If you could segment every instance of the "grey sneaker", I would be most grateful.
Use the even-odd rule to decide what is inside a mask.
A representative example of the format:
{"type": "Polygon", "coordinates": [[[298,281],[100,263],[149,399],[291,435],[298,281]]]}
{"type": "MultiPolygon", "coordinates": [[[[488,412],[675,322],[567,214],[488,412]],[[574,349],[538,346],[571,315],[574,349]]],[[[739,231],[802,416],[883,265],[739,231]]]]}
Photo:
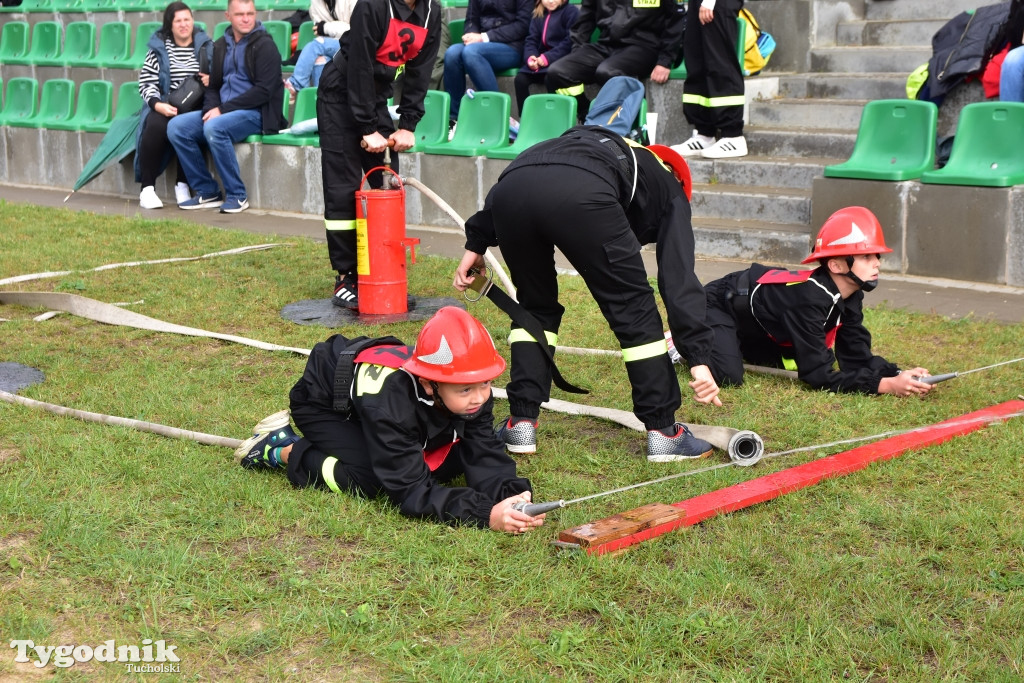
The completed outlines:
{"type": "Polygon", "coordinates": [[[675,422],[676,434],[671,437],[666,436],[657,430],[648,430],[647,435],[647,459],[652,462],[671,462],[690,459],[704,458],[711,454],[713,447],[709,442],[696,438],[684,424],[675,422]]]}
{"type": "Polygon", "coordinates": [[[499,425],[495,431],[498,438],[502,440],[507,450],[512,453],[521,454],[536,453],[536,422],[525,419],[519,419],[513,423],[513,418],[509,417],[499,425]]]}

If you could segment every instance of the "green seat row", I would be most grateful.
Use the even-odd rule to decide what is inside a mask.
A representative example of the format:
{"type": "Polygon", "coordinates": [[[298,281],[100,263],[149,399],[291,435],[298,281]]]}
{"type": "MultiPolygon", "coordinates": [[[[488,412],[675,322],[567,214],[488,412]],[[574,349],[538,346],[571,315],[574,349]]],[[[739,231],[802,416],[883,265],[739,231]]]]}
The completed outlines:
{"type": "MultiPolygon", "coordinates": [[[[121,11],[132,12],[160,12],[168,5],[167,0],[23,0],[20,5],[0,7],[0,13],[16,13],[111,12],[121,11]]],[[[256,0],[256,11],[269,11],[274,10],[291,11],[308,9],[309,3],[303,0],[256,0]]],[[[188,3],[192,11],[209,10],[225,10],[227,0],[193,0],[188,3]]]]}

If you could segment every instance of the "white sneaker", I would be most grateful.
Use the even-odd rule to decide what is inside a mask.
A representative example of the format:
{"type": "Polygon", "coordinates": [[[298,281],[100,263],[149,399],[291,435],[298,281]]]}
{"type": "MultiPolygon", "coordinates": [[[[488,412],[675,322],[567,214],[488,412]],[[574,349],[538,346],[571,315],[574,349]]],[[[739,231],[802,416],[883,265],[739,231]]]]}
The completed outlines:
{"type": "Polygon", "coordinates": [[[721,138],[716,143],[705,149],[701,152],[701,157],[709,159],[720,159],[744,157],[748,154],[747,145],[743,136],[728,138],[721,138]]]}
{"type": "Polygon", "coordinates": [[[156,194],[154,186],[145,186],[140,193],[140,207],[144,209],[159,209],[164,207],[162,202],[156,194]]]}
{"type": "Polygon", "coordinates": [[[189,187],[186,183],[176,183],[174,189],[177,204],[181,204],[191,198],[191,195],[189,187]]]}
{"type": "Polygon", "coordinates": [[[680,144],[672,146],[671,149],[675,151],[684,157],[699,156],[704,149],[714,145],[715,141],[713,136],[700,135],[695,129],[690,139],[680,144]]]}

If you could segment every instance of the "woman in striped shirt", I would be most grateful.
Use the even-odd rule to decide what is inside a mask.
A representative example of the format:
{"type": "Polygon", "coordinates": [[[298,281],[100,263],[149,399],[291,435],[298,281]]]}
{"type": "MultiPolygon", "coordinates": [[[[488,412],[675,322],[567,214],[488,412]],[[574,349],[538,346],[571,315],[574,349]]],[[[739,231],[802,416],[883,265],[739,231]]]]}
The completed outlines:
{"type": "MultiPolygon", "coordinates": [[[[162,27],[154,33],[148,44],[149,50],[139,74],[139,92],[145,104],[138,132],[135,163],[136,179],[141,184],[140,205],[142,209],[157,209],[164,207],[155,190],[155,181],[167,166],[175,152],[166,135],[167,125],[170,118],[182,112],[167,102],[168,95],[187,79],[199,73],[204,83],[208,85],[208,65],[212,50],[212,42],[206,33],[195,28],[191,9],[184,2],[174,1],[164,11],[162,27]]],[[[190,192],[183,172],[179,165],[175,188],[176,202],[180,203],[190,198],[190,192]]]]}

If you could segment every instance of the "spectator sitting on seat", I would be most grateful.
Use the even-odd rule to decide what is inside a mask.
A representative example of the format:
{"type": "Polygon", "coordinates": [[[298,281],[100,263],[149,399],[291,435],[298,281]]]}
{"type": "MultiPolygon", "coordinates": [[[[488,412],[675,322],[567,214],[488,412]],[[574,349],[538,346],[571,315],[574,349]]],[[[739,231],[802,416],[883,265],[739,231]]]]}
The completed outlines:
{"type": "Polygon", "coordinates": [[[548,91],[575,97],[578,102],[577,115],[580,123],[586,119],[590,103],[584,92],[585,85],[595,83],[601,85],[614,76],[628,76],[641,80],[648,78],[657,83],[666,83],[681,46],[685,24],[685,11],[673,0],[652,0],[645,2],[630,0],[583,0],[578,19],[572,31],[572,51],[548,69],[546,84],[548,91]],[[595,42],[590,41],[596,29],[598,33],[595,42]]]}
{"type": "Polygon", "coordinates": [[[306,87],[318,85],[324,65],[338,52],[340,45],[339,39],[349,28],[349,20],[356,0],[311,0],[309,11],[313,24],[314,38],[301,49],[292,74],[284,79],[284,84],[290,95],[290,100],[294,102],[297,92],[306,87]]]}
{"type": "Polygon", "coordinates": [[[535,0],[469,0],[461,43],[451,45],[445,53],[443,78],[445,87],[450,96],[450,118],[452,122],[457,121],[461,100],[466,91],[466,76],[470,78],[477,89],[483,91],[498,91],[498,84],[495,72],[518,67],[522,64],[524,42],[529,30],[535,0]]]}
{"type": "Polygon", "coordinates": [[[715,381],[724,386],[743,384],[744,362],[795,370],[801,380],[813,388],[839,392],[909,396],[926,394],[932,386],[916,379],[929,374],[923,367],[904,371],[871,351],[871,336],[863,323],[863,294],[873,290],[878,283],[879,255],[893,251],[886,246],[880,223],[870,210],[855,206],[838,210],[821,227],[811,254],[802,263],[818,262],[815,270],[792,271],[755,264],[706,284],[707,320],[714,333],[710,365],[715,381]]]}
{"type": "Polygon", "coordinates": [[[284,87],[282,82],[280,53],[274,41],[257,19],[253,0],[229,0],[226,15],[231,25],[224,35],[214,42],[209,81],[202,110],[174,117],[168,125],[168,136],[176,151],[195,196],[177,205],[182,209],[221,208],[221,213],[238,213],[248,208],[247,196],[233,145],[254,134],[274,134],[287,125],[283,110],[284,87]],[[223,195],[207,168],[202,151],[203,146],[209,148],[216,168],[224,185],[223,195]]]}
{"type": "MultiPolygon", "coordinates": [[[[1000,68],[999,99],[1005,102],[1024,102],[1024,46],[1024,0],[1014,0],[1011,4],[1009,14],[992,44],[993,48],[990,52],[997,52],[1005,47],[1009,48],[1000,68]]],[[[985,60],[986,64],[993,55],[987,53],[985,60]]]]}
{"type": "MultiPolygon", "coordinates": [[[[200,53],[211,46],[210,38],[205,32],[195,29],[191,10],[184,2],[172,2],[164,10],[162,27],[154,33],[148,44],[149,49],[139,75],[139,93],[146,106],[142,110],[137,136],[135,162],[136,181],[141,184],[140,207],[144,209],[158,209],[164,206],[155,190],[155,181],[174,157],[174,150],[166,135],[169,121],[180,112],[167,101],[168,94],[187,80],[200,72],[200,53]]],[[[190,195],[184,168],[178,164],[175,194],[178,203],[188,199],[190,195]]]]}
{"type": "Polygon", "coordinates": [[[523,52],[523,66],[516,75],[514,82],[518,112],[521,117],[525,100],[529,94],[531,84],[544,84],[548,68],[554,62],[568,54],[572,47],[571,30],[579,15],[579,8],[565,0],[537,0],[523,52]]]}

